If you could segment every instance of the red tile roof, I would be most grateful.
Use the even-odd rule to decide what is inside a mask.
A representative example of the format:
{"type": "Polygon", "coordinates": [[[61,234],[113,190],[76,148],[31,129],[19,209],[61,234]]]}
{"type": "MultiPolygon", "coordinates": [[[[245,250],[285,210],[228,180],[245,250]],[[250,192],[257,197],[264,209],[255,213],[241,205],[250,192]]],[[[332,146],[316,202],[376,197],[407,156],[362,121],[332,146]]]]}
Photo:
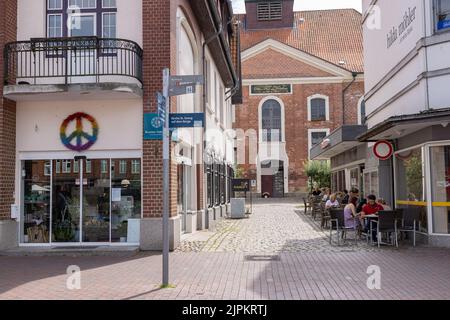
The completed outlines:
{"type": "Polygon", "coordinates": [[[363,52],[362,17],[361,13],[353,9],[339,9],[335,10],[300,11],[294,13],[294,28],[246,30],[245,23],[245,15],[239,15],[238,17],[243,23],[241,35],[241,50],[243,51],[265,40],[270,39],[276,40],[332,63],[350,71],[363,72],[363,52]],[[345,65],[340,65],[340,61],[345,61],[345,65]]]}

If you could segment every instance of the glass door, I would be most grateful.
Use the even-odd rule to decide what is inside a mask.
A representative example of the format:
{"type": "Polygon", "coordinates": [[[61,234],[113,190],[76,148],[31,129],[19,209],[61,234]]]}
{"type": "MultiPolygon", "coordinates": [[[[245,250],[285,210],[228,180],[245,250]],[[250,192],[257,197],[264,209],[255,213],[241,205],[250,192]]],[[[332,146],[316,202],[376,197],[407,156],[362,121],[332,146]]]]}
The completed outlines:
{"type": "Polygon", "coordinates": [[[82,204],[82,242],[89,243],[93,243],[110,242],[110,159],[93,159],[91,160],[83,160],[82,189],[82,204]]]}
{"type": "Polygon", "coordinates": [[[95,82],[96,68],[95,50],[91,49],[96,45],[96,41],[92,39],[89,40],[85,38],[96,36],[96,16],[94,13],[82,14],[74,14],[69,16],[70,22],[69,35],[72,37],[83,37],[76,41],[76,48],[70,52],[70,67],[71,83],[90,82],[95,82]]]}
{"type": "Polygon", "coordinates": [[[52,187],[53,191],[52,202],[52,242],[58,243],[80,242],[80,224],[81,200],[80,202],[81,183],[80,162],[73,160],[53,160],[53,180],[52,187]]]}

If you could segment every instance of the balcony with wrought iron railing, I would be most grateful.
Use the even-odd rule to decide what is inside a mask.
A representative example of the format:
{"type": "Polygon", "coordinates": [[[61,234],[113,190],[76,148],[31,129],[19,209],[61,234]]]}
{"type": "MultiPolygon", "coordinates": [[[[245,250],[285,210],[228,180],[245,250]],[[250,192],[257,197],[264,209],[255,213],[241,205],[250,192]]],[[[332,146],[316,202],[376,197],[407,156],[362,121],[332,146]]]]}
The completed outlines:
{"type": "Polygon", "coordinates": [[[70,37],[68,38],[41,38],[9,43],[4,47],[4,77],[5,81],[4,96],[13,100],[19,100],[36,94],[49,96],[60,93],[73,92],[94,93],[99,92],[103,94],[110,93],[124,97],[142,96],[142,63],[143,51],[139,45],[131,40],[91,37],[70,37]]]}

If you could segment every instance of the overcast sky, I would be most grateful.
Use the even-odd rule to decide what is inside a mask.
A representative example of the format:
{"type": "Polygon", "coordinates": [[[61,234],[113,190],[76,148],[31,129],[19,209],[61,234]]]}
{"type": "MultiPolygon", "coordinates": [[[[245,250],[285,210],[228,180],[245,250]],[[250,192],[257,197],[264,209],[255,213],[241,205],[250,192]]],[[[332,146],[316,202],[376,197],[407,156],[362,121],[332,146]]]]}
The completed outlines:
{"type": "MultiPolygon", "coordinates": [[[[354,8],[361,12],[362,10],[362,0],[295,0],[294,9],[295,11],[299,11],[325,9],[351,8],[354,8]]],[[[244,0],[232,0],[235,13],[244,13],[245,9],[244,0]]]]}

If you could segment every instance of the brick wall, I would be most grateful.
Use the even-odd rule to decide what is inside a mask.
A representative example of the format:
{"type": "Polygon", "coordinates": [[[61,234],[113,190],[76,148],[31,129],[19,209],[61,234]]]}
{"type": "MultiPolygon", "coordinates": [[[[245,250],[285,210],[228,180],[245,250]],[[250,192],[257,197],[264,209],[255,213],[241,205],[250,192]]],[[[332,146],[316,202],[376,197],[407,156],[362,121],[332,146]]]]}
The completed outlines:
{"type": "Polygon", "coordinates": [[[0,0],[0,220],[7,219],[10,215],[10,207],[14,202],[15,165],[15,150],[16,128],[16,107],[14,102],[4,99],[2,95],[3,91],[4,76],[3,63],[3,49],[6,42],[15,41],[17,30],[17,0],[0,0]]]}
{"type": "MultiPolygon", "coordinates": [[[[289,192],[304,192],[306,188],[307,179],[304,173],[303,164],[308,158],[308,129],[330,129],[330,132],[342,126],[343,119],[342,96],[342,91],[348,83],[338,84],[307,84],[293,85],[293,95],[275,95],[283,101],[285,108],[285,122],[286,150],[289,160],[289,192]],[[315,94],[320,94],[328,96],[330,100],[330,121],[309,122],[307,110],[307,98],[315,94]]],[[[244,98],[243,105],[236,109],[236,122],[234,127],[242,129],[245,131],[249,129],[259,130],[258,108],[261,100],[266,96],[249,96],[249,86],[243,87],[243,94],[244,98]]],[[[364,92],[364,86],[363,82],[355,82],[346,93],[345,100],[346,105],[345,118],[345,124],[357,124],[357,105],[364,92]]],[[[256,179],[256,166],[246,164],[244,167],[246,175],[251,179],[256,179]]]]}
{"type": "MultiPolygon", "coordinates": [[[[192,12],[188,0],[169,1],[165,0],[143,0],[143,47],[144,53],[143,66],[144,102],[143,109],[144,113],[157,112],[155,93],[162,90],[162,68],[169,68],[172,74],[177,74],[177,42],[176,38],[177,16],[177,11],[180,6],[192,28],[197,40],[201,39],[195,17],[192,12]]],[[[143,209],[145,218],[162,216],[163,208],[163,174],[162,153],[163,149],[161,141],[143,141],[143,209]]],[[[177,164],[171,161],[170,176],[170,216],[177,216],[177,164]]],[[[177,112],[177,98],[171,98],[171,112],[177,112]]],[[[201,44],[198,40],[197,49],[201,53],[201,44]]],[[[199,201],[203,201],[203,197],[199,194],[199,201]]],[[[174,148],[175,144],[171,144],[171,152],[174,148]]]]}

